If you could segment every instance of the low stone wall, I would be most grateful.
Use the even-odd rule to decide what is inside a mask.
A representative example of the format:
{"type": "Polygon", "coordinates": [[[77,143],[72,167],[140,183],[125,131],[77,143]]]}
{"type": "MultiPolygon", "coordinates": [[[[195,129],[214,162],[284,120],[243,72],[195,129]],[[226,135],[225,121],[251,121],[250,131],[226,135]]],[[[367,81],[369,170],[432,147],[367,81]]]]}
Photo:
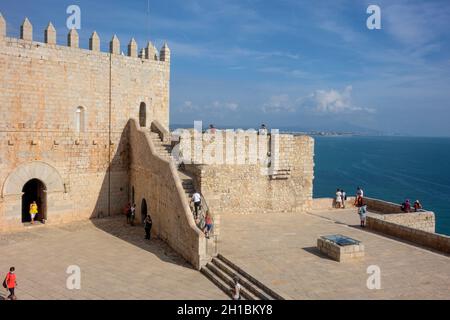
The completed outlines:
{"type": "Polygon", "coordinates": [[[409,227],[416,229],[434,233],[435,231],[435,216],[433,212],[427,211],[422,212],[417,212],[393,214],[382,214],[379,218],[385,221],[409,227]]]}
{"type": "Polygon", "coordinates": [[[369,198],[365,197],[363,202],[367,205],[369,210],[375,212],[385,214],[402,213],[401,209],[401,205],[377,199],[369,198]]]}
{"type": "Polygon", "coordinates": [[[206,240],[204,235],[196,226],[192,215],[177,171],[173,163],[161,158],[157,153],[152,143],[148,129],[141,129],[136,120],[132,119],[130,123],[130,144],[131,160],[130,177],[131,187],[136,205],[137,218],[142,219],[141,212],[145,212],[147,206],[147,213],[151,215],[153,222],[153,231],[173,249],[198,269],[210,259],[207,255],[206,240]]]}
{"type": "MultiPolygon", "coordinates": [[[[400,209],[400,205],[393,203],[377,199],[368,198],[364,197],[364,202],[367,206],[369,211],[377,214],[379,219],[428,232],[435,232],[435,216],[433,212],[424,210],[417,212],[404,213],[400,209]]],[[[312,210],[330,210],[334,208],[335,202],[333,198],[317,198],[312,201],[312,210]]],[[[355,197],[348,197],[346,203],[346,208],[356,208],[354,205],[355,197]]]]}
{"type": "Polygon", "coordinates": [[[432,232],[429,232],[415,228],[403,225],[382,219],[377,216],[368,216],[366,225],[370,229],[392,236],[415,243],[416,244],[449,254],[450,254],[450,237],[432,232]]]}
{"type": "MultiPolygon", "coordinates": [[[[335,199],[333,198],[314,198],[310,206],[312,210],[330,210],[335,208],[335,199]]],[[[347,197],[347,199],[345,202],[346,207],[350,207],[348,208],[354,207],[355,197],[347,197]]]]}

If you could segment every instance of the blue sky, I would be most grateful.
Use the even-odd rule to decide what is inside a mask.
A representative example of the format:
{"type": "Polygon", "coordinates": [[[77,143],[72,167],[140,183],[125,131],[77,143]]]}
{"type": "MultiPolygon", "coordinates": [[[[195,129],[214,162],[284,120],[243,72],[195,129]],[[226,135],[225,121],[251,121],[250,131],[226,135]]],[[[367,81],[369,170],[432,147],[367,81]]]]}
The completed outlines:
{"type": "Polygon", "coordinates": [[[450,4],[449,0],[433,1],[379,0],[375,1],[337,0],[330,1],[292,0],[263,1],[257,0],[185,0],[151,1],[147,14],[148,0],[40,1],[1,0],[0,11],[8,21],[8,35],[18,37],[21,21],[27,15],[34,26],[36,40],[43,41],[43,31],[50,20],[58,30],[58,43],[66,43],[66,7],[75,3],[81,7],[82,28],[80,32],[81,46],[87,47],[89,35],[95,30],[100,34],[104,52],[114,32],[119,36],[124,52],[130,37],[135,37],[141,48],[149,38],[159,49],[166,40],[172,50],[171,123],[189,124],[198,119],[217,126],[256,127],[263,122],[272,127],[293,127],[324,130],[374,130],[386,133],[432,136],[450,136],[450,4]],[[367,8],[371,3],[381,7],[382,30],[370,30],[366,28],[367,8]]]}

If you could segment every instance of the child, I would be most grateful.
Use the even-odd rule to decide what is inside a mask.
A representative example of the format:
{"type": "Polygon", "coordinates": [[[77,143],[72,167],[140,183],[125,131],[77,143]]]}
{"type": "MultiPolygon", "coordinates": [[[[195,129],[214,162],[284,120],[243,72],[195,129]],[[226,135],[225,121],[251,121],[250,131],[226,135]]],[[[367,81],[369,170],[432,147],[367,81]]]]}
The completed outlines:
{"type": "Polygon", "coordinates": [[[17,299],[15,295],[15,288],[17,285],[16,277],[15,272],[15,267],[11,267],[10,270],[10,271],[7,275],[3,283],[3,285],[10,293],[10,294],[7,299],[14,300],[16,300],[17,299]]]}

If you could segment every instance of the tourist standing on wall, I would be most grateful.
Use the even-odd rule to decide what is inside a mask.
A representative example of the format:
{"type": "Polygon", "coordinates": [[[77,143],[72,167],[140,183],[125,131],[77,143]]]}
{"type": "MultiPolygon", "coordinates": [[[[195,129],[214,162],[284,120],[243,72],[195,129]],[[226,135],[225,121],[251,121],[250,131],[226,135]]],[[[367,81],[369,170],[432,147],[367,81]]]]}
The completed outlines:
{"type": "Polygon", "coordinates": [[[35,224],[34,223],[35,218],[38,213],[38,207],[36,203],[36,201],[33,201],[30,205],[29,214],[30,212],[31,220],[31,224],[35,224]]]}
{"type": "Polygon", "coordinates": [[[265,124],[262,124],[259,130],[259,134],[262,135],[266,135],[268,134],[268,130],[265,124]]]}
{"type": "Polygon", "coordinates": [[[345,191],[342,189],[339,191],[341,192],[342,204],[342,208],[345,209],[345,201],[347,200],[347,196],[345,191]]]}
{"type": "Polygon", "coordinates": [[[9,272],[6,276],[3,282],[3,287],[10,293],[7,299],[14,300],[16,300],[15,292],[15,288],[17,285],[16,277],[15,272],[15,268],[13,267],[11,267],[9,272]]]}
{"type": "Polygon", "coordinates": [[[420,202],[418,201],[420,200],[416,200],[414,203],[414,208],[416,213],[417,212],[423,208],[420,202]]]}
{"type": "Polygon", "coordinates": [[[214,134],[216,133],[216,129],[214,125],[212,124],[210,124],[209,126],[209,130],[208,128],[207,133],[214,134]]]}
{"type": "Polygon", "coordinates": [[[411,206],[409,198],[408,200],[407,198],[403,204],[402,202],[401,209],[402,211],[408,213],[411,211],[411,206]]]}
{"type": "Polygon", "coordinates": [[[341,189],[337,189],[336,196],[336,208],[341,208],[342,204],[342,194],[340,190],[341,189]]]}
{"type": "Polygon", "coordinates": [[[151,215],[147,215],[144,223],[145,237],[146,240],[150,240],[151,238],[151,236],[152,220],[150,216],[151,215]]]}
{"type": "Polygon", "coordinates": [[[201,195],[196,191],[193,195],[191,200],[191,204],[192,202],[194,203],[195,215],[195,219],[199,218],[198,217],[198,212],[201,206],[201,195]]]}

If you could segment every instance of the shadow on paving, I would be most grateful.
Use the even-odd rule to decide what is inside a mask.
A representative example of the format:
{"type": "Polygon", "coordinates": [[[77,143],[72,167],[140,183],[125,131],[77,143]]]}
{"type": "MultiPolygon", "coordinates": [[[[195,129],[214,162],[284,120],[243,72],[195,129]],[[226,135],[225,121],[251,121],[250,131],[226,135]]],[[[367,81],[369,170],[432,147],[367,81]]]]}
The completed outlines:
{"type": "Polygon", "coordinates": [[[153,254],[162,261],[170,263],[194,270],[194,268],[172,249],[164,242],[158,238],[156,238],[152,235],[152,240],[145,240],[144,237],[145,234],[143,226],[137,223],[133,226],[126,224],[125,216],[122,217],[118,217],[95,219],[91,219],[92,224],[97,228],[119,239],[135,246],[145,251],[153,254]]]}
{"type": "Polygon", "coordinates": [[[324,254],[316,247],[303,247],[305,248],[301,248],[305,251],[318,257],[326,260],[330,260],[335,261],[324,254]]]}

